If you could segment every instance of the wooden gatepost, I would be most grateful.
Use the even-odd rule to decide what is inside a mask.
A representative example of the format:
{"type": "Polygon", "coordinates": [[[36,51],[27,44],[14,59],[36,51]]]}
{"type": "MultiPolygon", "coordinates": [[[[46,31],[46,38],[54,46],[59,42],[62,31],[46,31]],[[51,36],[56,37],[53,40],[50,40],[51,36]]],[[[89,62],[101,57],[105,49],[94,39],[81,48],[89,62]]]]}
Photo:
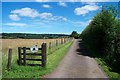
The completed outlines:
{"type": "Polygon", "coordinates": [[[8,52],[8,58],[7,69],[10,70],[12,66],[12,49],[10,48],[8,52]]]}
{"type": "Polygon", "coordinates": [[[30,48],[24,47],[18,47],[18,63],[19,65],[23,65],[26,66],[24,65],[35,66],[40,66],[45,67],[46,65],[46,49],[47,51],[46,43],[44,43],[40,46],[42,47],[37,49],[42,53],[36,53],[38,52],[34,53],[31,52],[29,53],[26,51],[30,51],[30,48]],[[26,62],[27,60],[34,61],[40,61],[40,64],[27,64],[26,62]],[[27,55],[34,56],[41,56],[41,59],[40,59],[26,58],[27,55]]]}

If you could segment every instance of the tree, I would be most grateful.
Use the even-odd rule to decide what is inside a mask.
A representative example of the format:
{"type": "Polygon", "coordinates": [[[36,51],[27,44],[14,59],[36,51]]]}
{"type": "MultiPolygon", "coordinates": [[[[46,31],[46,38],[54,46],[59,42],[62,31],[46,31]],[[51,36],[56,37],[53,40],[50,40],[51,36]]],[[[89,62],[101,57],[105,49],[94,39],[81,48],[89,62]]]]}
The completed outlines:
{"type": "Polygon", "coordinates": [[[73,38],[78,39],[79,37],[79,33],[78,35],[77,31],[73,31],[70,36],[71,37],[75,37],[73,38]]]}
{"type": "MultiPolygon", "coordinates": [[[[103,56],[105,56],[107,63],[109,63],[109,65],[113,66],[117,63],[116,67],[118,65],[120,65],[120,22],[118,18],[117,19],[117,15],[118,11],[113,7],[112,6],[106,7],[103,6],[101,12],[100,12],[97,14],[95,16],[92,20],[91,22],[82,33],[81,36],[82,34],[82,39],[84,42],[85,43],[91,47],[95,49],[101,54],[102,52],[103,56]]],[[[115,69],[117,69],[117,71],[120,71],[120,67],[115,69]]]]}

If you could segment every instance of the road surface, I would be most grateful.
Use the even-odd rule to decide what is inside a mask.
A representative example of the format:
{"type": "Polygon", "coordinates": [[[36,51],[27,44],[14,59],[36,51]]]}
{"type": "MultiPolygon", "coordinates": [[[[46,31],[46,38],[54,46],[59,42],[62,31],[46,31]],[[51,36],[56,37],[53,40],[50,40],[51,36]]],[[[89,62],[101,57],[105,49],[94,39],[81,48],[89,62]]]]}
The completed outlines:
{"type": "Polygon", "coordinates": [[[65,56],[63,60],[60,63],[56,69],[51,73],[45,76],[45,78],[108,78],[104,72],[97,63],[94,58],[90,57],[89,53],[85,50],[80,39],[76,39],[70,48],[68,52],[65,56]]]}

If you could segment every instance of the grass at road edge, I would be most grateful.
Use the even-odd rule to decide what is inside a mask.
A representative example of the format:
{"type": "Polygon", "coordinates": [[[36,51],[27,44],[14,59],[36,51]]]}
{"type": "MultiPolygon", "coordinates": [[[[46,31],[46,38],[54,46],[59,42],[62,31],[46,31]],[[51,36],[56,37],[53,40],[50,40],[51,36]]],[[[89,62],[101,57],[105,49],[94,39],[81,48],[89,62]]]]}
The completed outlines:
{"type": "Polygon", "coordinates": [[[49,69],[47,73],[49,73],[53,71],[58,65],[60,61],[64,58],[65,55],[68,51],[73,42],[71,42],[67,44],[63,47],[59,49],[53,53],[47,56],[49,57],[47,60],[47,64],[50,69],[51,67],[50,71],[49,69]]]}
{"type": "Polygon", "coordinates": [[[120,74],[116,72],[113,72],[109,70],[109,66],[106,65],[105,61],[101,58],[95,58],[98,63],[106,73],[109,77],[111,80],[120,80],[120,74]]]}
{"type": "Polygon", "coordinates": [[[70,42],[63,44],[63,46],[59,49],[55,51],[51,54],[47,56],[47,66],[45,68],[38,66],[33,67],[29,66],[18,66],[17,64],[13,64],[12,69],[11,71],[7,71],[6,69],[3,75],[3,78],[40,78],[40,77],[49,73],[53,71],[57,66],[61,60],[62,60],[69,49],[73,42],[72,40],[71,42],[70,42]]]}

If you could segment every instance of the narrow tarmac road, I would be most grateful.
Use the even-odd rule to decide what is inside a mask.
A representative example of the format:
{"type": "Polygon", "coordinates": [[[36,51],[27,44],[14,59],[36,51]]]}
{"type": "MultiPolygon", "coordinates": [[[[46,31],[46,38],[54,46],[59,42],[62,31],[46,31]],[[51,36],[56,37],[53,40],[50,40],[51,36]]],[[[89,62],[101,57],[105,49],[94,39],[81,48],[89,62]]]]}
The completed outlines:
{"type": "Polygon", "coordinates": [[[73,44],[70,48],[68,52],[64,58],[60,63],[56,69],[51,73],[45,76],[45,78],[107,78],[106,74],[103,71],[99,66],[95,60],[94,58],[90,57],[88,52],[86,52],[82,44],[80,39],[76,39],[73,44]]]}

